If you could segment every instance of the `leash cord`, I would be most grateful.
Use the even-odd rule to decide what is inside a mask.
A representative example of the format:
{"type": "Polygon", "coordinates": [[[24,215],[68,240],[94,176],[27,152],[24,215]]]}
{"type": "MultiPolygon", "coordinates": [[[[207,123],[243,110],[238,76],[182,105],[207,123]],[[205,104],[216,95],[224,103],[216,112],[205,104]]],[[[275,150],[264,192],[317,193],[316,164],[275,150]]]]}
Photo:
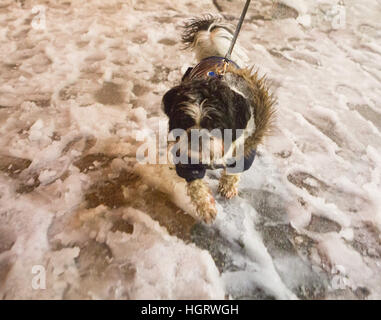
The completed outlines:
{"type": "Polygon", "coordinates": [[[237,39],[246,14],[251,0],[247,0],[245,4],[244,8],[242,12],[238,23],[232,40],[228,51],[226,55],[225,54],[225,59],[226,61],[231,58],[230,57],[237,39]]]}

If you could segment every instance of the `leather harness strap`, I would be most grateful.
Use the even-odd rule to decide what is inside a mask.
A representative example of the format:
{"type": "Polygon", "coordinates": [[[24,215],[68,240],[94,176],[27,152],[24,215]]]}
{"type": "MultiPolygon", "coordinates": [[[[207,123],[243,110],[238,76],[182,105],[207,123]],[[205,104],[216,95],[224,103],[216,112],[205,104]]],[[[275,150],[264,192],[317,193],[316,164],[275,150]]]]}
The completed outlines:
{"type": "Polygon", "coordinates": [[[216,77],[221,78],[224,76],[227,66],[227,65],[231,64],[235,67],[239,69],[239,67],[234,61],[227,59],[223,57],[215,56],[210,57],[206,58],[199,62],[189,73],[186,78],[187,80],[202,79],[206,79],[209,77],[216,77]]]}

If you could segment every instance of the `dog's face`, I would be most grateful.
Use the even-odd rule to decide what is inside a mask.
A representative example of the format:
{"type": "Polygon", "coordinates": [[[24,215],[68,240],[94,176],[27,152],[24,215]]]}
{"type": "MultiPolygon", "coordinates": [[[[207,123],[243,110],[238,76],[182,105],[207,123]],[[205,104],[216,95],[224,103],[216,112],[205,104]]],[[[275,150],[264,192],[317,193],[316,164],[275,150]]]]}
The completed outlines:
{"type": "Polygon", "coordinates": [[[230,88],[227,82],[217,78],[212,77],[205,79],[198,79],[190,81],[186,81],[168,91],[163,98],[163,109],[169,119],[169,131],[176,129],[181,129],[186,132],[188,145],[188,158],[198,159],[198,163],[212,162],[221,157],[224,153],[224,146],[227,147],[230,141],[224,141],[224,138],[231,133],[231,143],[238,138],[237,129],[245,129],[251,116],[250,105],[246,98],[241,94],[230,88]],[[202,138],[202,143],[194,143],[195,131],[200,131],[202,138]],[[210,155],[207,160],[204,155],[210,155]],[[204,142],[209,139],[209,143],[204,142]]]}

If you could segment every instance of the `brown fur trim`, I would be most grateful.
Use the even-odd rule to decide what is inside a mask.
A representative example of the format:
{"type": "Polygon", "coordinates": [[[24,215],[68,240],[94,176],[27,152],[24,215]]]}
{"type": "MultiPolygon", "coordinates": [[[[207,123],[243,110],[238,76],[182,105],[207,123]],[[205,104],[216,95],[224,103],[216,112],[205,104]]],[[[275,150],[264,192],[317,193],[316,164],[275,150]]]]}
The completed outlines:
{"type": "Polygon", "coordinates": [[[230,72],[243,78],[250,88],[254,118],[256,128],[253,134],[245,139],[244,150],[246,155],[247,155],[260,144],[263,142],[263,138],[271,133],[274,126],[276,110],[274,106],[275,102],[273,95],[269,93],[267,86],[267,81],[265,77],[260,78],[257,71],[253,72],[253,68],[249,69],[238,69],[230,65],[229,65],[226,72],[230,72]]]}

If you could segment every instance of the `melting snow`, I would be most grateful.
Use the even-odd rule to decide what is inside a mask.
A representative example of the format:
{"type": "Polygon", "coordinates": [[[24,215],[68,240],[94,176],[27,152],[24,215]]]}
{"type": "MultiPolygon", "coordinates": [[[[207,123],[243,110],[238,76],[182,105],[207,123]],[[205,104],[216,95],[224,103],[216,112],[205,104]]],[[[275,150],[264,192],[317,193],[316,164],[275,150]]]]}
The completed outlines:
{"type": "Polygon", "coordinates": [[[219,11],[236,24],[241,7],[225,0],[171,1],[44,1],[45,26],[39,27],[33,1],[2,0],[0,7],[0,298],[159,299],[248,299],[381,298],[381,45],[381,2],[376,0],[358,1],[281,1],[260,0],[252,4],[239,38],[251,61],[270,79],[278,104],[277,130],[258,151],[254,166],[243,175],[238,198],[227,201],[216,195],[218,172],[209,172],[208,180],[216,197],[219,213],[214,225],[207,226],[194,220],[185,195],[185,184],[165,166],[136,164],[137,134],[147,137],[159,130],[158,123],[165,118],[160,108],[161,97],[195,61],[190,52],[180,50],[179,37],[183,20],[202,13],[219,11]],[[35,288],[36,265],[46,271],[46,289],[35,288]]]}

